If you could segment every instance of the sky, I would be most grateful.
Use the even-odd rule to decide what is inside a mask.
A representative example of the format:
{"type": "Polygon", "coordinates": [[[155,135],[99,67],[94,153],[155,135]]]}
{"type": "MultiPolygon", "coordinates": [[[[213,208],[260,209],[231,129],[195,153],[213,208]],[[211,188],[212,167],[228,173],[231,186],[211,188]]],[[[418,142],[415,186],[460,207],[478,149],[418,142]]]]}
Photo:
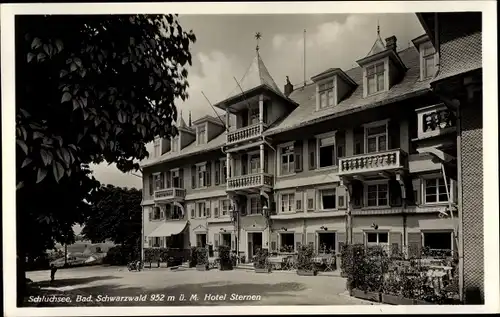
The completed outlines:
{"type": "MultiPolygon", "coordinates": [[[[214,115],[214,112],[202,94],[202,90],[212,104],[225,99],[237,85],[232,77],[241,78],[255,56],[256,41],[254,36],[257,31],[263,35],[259,43],[261,57],[279,88],[284,87],[286,75],[294,85],[304,82],[304,28],[306,32],[305,59],[307,81],[313,76],[331,67],[341,67],[344,71],[357,66],[356,61],[366,56],[377,36],[377,23],[380,27],[380,34],[383,40],[394,34],[397,38],[398,50],[409,48],[412,39],[425,33],[415,14],[406,14],[313,14],[217,15],[179,15],[179,21],[185,30],[193,29],[198,41],[192,46],[193,65],[189,69],[188,81],[190,86],[188,92],[190,96],[187,101],[176,105],[187,122],[188,114],[191,110],[193,120],[205,115],[214,115]]],[[[101,183],[124,187],[142,188],[142,182],[140,177],[122,173],[113,165],[103,164],[92,166],[95,176],[101,183]]],[[[151,154],[152,145],[147,146],[151,154]]]]}

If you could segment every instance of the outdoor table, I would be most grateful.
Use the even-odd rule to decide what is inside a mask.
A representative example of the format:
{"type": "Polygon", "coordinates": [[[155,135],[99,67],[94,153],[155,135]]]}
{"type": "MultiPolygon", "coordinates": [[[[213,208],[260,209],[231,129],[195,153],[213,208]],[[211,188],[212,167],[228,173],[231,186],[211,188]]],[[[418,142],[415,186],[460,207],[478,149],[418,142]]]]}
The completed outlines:
{"type": "Polygon", "coordinates": [[[443,278],[448,275],[445,271],[431,269],[427,271],[426,275],[428,279],[429,286],[433,288],[434,288],[436,294],[439,294],[440,290],[444,288],[443,278]]]}
{"type": "Polygon", "coordinates": [[[219,258],[217,257],[209,257],[208,262],[209,260],[209,266],[212,268],[216,268],[219,261],[219,258]]]}
{"type": "Polygon", "coordinates": [[[283,263],[283,262],[285,258],[284,256],[275,256],[267,258],[269,263],[270,263],[272,267],[278,269],[282,269],[283,263]]]}
{"type": "Polygon", "coordinates": [[[452,279],[452,275],[453,267],[449,266],[444,266],[434,265],[430,265],[429,268],[436,271],[440,271],[445,273],[445,275],[447,275],[449,279],[452,279]]]}

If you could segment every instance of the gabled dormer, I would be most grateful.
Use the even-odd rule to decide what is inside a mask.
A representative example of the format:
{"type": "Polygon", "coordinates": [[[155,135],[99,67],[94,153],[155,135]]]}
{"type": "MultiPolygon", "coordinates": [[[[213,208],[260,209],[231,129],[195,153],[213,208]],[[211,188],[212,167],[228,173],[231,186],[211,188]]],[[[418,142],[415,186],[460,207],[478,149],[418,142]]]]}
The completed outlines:
{"type": "Polygon", "coordinates": [[[311,78],[316,85],[316,110],[322,109],[335,106],[354,90],[357,85],[348,75],[339,68],[331,68],[311,78]]]}
{"type": "Polygon", "coordinates": [[[157,158],[171,150],[171,145],[170,140],[163,138],[158,137],[154,139],[153,144],[153,157],[157,158]]]}
{"type": "Polygon", "coordinates": [[[420,67],[420,80],[424,80],[432,78],[436,75],[439,55],[436,54],[436,50],[433,45],[428,35],[425,34],[418,37],[412,41],[415,47],[419,53],[420,67]]]}
{"type": "Polygon", "coordinates": [[[195,131],[192,127],[187,125],[184,120],[181,113],[178,118],[177,125],[178,135],[171,139],[171,148],[172,152],[180,151],[188,145],[195,141],[196,137],[195,135],[195,131]]]}
{"type": "Polygon", "coordinates": [[[193,122],[193,128],[196,132],[196,144],[199,145],[205,144],[213,139],[217,136],[224,132],[225,128],[224,122],[222,118],[215,118],[211,116],[207,115],[198,119],[193,122]]]}
{"type": "Polygon", "coordinates": [[[392,88],[395,84],[399,83],[404,76],[407,69],[397,52],[397,40],[395,36],[392,36],[386,39],[385,45],[380,37],[380,33],[378,32],[377,38],[366,57],[357,61],[358,65],[363,69],[363,96],[366,97],[387,91],[392,88]]]}

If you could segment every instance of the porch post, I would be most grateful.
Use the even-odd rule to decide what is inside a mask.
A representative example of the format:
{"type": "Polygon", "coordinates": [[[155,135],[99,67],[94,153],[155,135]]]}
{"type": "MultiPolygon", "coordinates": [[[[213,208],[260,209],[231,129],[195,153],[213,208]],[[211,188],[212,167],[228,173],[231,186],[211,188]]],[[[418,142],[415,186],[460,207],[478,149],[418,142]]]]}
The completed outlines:
{"type": "MultiPolygon", "coordinates": [[[[230,178],[231,177],[230,172],[231,168],[230,163],[231,165],[231,155],[230,153],[226,153],[226,174],[227,178],[230,178]]],[[[227,184],[227,180],[226,178],[226,182],[227,184]]]]}
{"type": "MultiPolygon", "coordinates": [[[[264,110],[264,95],[262,94],[260,95],[259,96],[259,122],[262,124],[264,120],[263,112],[264,110]]],[[[262,134],[262,131],[261,132],[262,134]]]]}
{"type": "MultiPolygon", "coordinates": [[[[260,147],[260,173],[263,174],[265,172],[264,169],[265,162],[263,161],[265,160],[264,153],[264,144],[261,144],[260,147]]],[[[263,183],[263,178],[262,181],[263,183]]],[[[262,175],[261,177],[263,177],[262,175]]]]}

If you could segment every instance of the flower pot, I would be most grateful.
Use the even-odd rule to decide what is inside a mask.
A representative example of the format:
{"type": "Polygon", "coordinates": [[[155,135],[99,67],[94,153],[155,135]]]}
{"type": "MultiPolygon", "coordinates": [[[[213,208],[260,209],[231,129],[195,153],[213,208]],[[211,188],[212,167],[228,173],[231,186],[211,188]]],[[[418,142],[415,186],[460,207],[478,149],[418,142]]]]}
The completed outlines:
{"type": "Polygon", "coordinates": [[[271,273],[271,268],[255,268],[255,272],[258,273],[271,273]]]}
{"type": "Polygon", "coordinates": [[[381,301],[384,303],[394,305],[414,305],[414,300],[406,298],[399,296],[381,293],[381,301]]]}
{"type": "Polygon", "coordinates": [[[352,292],[352,296],[358,298],[376,302],[380,302],[380,293],[378,292],[370,292],[357,289],[353,289],[352,292]]]}
{"type": "Polygon", "coordinates": [[[225,264],[223,265],[221,264],[219,269],[222,271],[231,270],[233,270],[233,266],[230,264],[225,264]]]}
{"type": "Polygon", "coordinates": [[[315,276],[317,275],[317,271],[315,270],[310,271],[302,270],[297,270],[297,275],[306,276],[315,276]]]}
{"type": "Polygon", "coordinates": [[[196,265],[196,270],[201,271],[205,271],[209,270],[209,268],[208,264],[200,264],[196,265]]]}
{"type": "Polygon", "coordinates": [[[434,303],[422,300],[416,299],[413,300],[413,305],[433,305],[434,303]]]}

